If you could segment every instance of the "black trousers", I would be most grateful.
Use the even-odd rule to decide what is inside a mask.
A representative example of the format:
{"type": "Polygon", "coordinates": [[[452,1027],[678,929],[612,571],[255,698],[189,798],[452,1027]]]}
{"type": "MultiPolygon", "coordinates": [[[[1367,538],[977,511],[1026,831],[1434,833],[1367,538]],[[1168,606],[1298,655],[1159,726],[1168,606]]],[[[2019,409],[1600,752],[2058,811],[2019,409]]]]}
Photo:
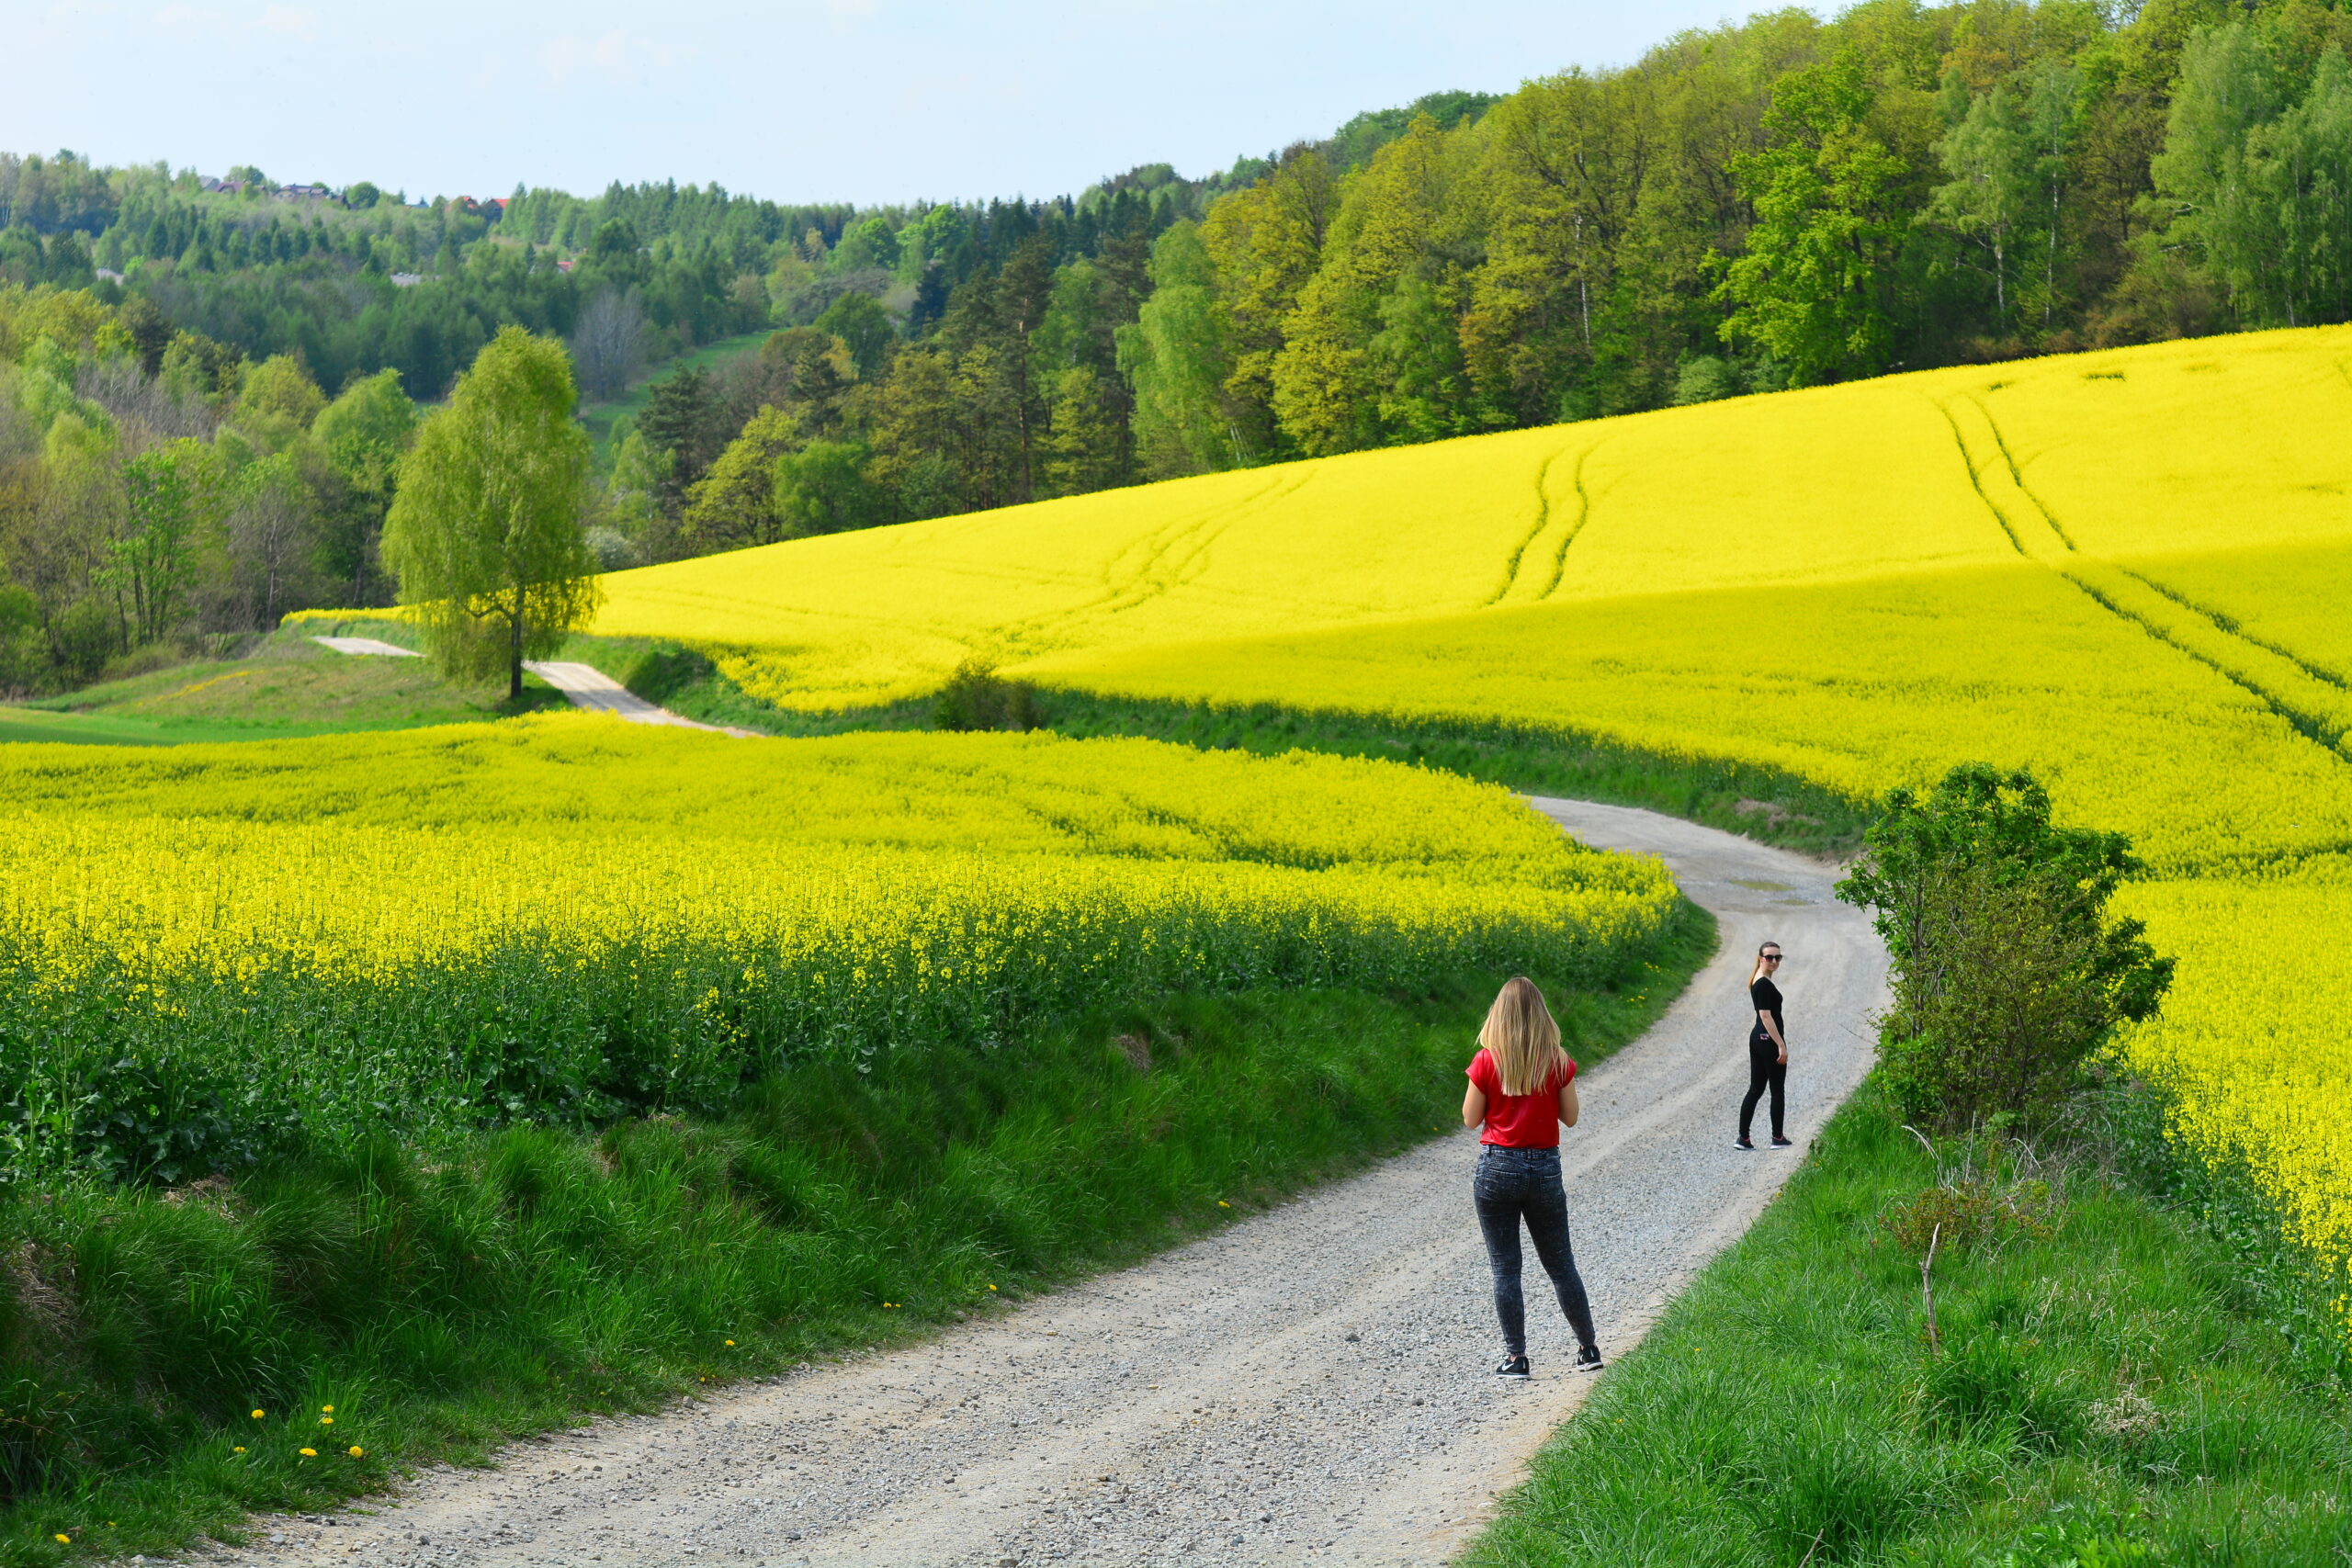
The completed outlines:
{"type": "Polygon", "coordinates": [[[1779,1049],[1770,1039],[1751,1035],[1749,1045],[1751,1081],[1740,1106],[1739,1138],[1749,1141],[1754,1111],[1769,1086],[1770,1108],[1773,1137],[1783,1137],[1786,1064],[1778,1060],[1779,1049]]]}
{"type": "Polygon", "coordinates": [[[1474,1182],[1474,1199],[1490,1263],[1496,1308],[1509,1355],[1526,1354],[1520,1229],[1522,1220],[1580,1348],[1596,1344],[1588,1297],[1574,1261],[1567,1225],[1558,1150],[1483,1146],[1474,1182]]]}

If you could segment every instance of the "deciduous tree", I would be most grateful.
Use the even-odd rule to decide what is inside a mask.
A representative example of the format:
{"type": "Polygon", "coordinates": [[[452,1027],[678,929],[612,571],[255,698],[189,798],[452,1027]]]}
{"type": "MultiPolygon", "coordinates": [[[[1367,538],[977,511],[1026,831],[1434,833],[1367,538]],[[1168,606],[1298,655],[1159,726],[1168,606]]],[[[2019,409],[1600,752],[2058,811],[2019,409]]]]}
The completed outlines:
{"type": "Polygon", "coordinates": [[[504,667],[511,698],[520,699],[525,657],[553,652],[570,631],[586,625],[602,598],[581,521],[590,443],[572,415],[578,394],[562,344],[508,326],[485,346],[458,383],[447,405],[426,417],[398,468],[398,492],[386,524],[382,554],[399,580],[401,603],[414,607],[435,660],[453,675],[478,677],[504,667]]]}
{"type": "Polygon", "coordinates": [[[1893,347],[1893,268],[1906,226],[1894,197],[1906,168],[1868,123],[1873,98],[1861,56],[1850,46],[1826,62],[1789,73],[1774,85],[1768,121],[1770,145],[1731,159],[1730,173],[1756,209],[1744,254],[1723,264],[1719,297],[1734,308],[1721,331],[1726,342],[1752,344],[1788,367],[1793,379],[1807,384],[1883,369],[1893,347]]]}

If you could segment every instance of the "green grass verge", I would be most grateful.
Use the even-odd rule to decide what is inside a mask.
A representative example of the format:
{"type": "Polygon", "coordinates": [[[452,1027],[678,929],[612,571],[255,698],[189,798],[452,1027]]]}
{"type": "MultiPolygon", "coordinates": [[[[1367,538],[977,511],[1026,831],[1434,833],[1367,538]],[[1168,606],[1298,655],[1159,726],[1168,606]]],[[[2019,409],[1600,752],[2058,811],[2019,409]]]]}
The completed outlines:
{"type": "MultiPolygon", "coordinates": [[[[166,729],[161,723],[102,715],[62,713],[21,707],[0,707],[0,742],[156,745],[177,743],[197,737],[166,729]]],[[[223,739],[228,737],[207,734],[202,739],[223,739]]]]}
{"type": "Polygon", "coordinates": [[[1749,1565],[1862,1562],[1963,1568],[2113,1568],[2113,1564],[2340,1564],[2352,1551],[2352,1459],[2339,1336],[2301,1335],[2238,1245],[2150,1193],[2114,1165],[2079,1157],[2054,1173],[2046,1197],[2011,1163],[1988,1166],[1985,1149],[1942,1148],[1948,1178],[1970,1157],[1979,1199],[2006,1189],[2024,1220],[1913,1208],[1939,1174],[1921,1145],[1866,1092],[1834,1119],[1805,1167],[1745,1239],[1710,1267],[1538,1458],[1529,1481],[1463,1561],[1476,1568],[1547,1564],[1749,1565]],[[1938,1211],[1985,1234],[1939,1251],[1933,1281],[1941,1349],[1928,1344],[1919,1236],[1894,1222],[1938,1211]]]}
{"type": "MultiPolygon", "coordinates": [[[[397,1466],[481,1459],[503,1439],[603,1411],[647,1410],[699,1387],[899,1339],[1164,1247],[1425,1138],[1452,1122],[1475,1029],[1498,977],[1480,974],[1418,997],[1323,991],[1184,997],[1091,1013],[994,1052],[910,1050],[858,1070],[814,1066],[755,1087],[726,1119],[637,1119],[588,1134],[525,1127],[420,1153],[388,1142],[175,1192],[78,1186],[38,1194],[1,1188],[0,1391],[0,1562],[30,1563],[177,1549],[206,1534],[233,1539],[249,1510],[319,1508],[381,1487],[397,1466]]],[[[1653,961],[1674,984],[1634,960],[1612,983],[1551,994],[1578,1058],[1600,1058],[1648,1026],[1713,948],[1713,921],[1689,906],[1653,961]]]]}
{"type": "Polygon", "coordinates": [[[532,676],[520,703],[507,701],[503,682],[453,688],[423,660],[341,655],[311,640],[318,635],[366,636],[406,645],[413,632],[404,625],[356,616],[347,623],[311,623],[273,634],[247,659],[195,660],[0,710],[0,740],[158,744],[266,739],[486,720],[563,705],[562,695],[532,676]]]}

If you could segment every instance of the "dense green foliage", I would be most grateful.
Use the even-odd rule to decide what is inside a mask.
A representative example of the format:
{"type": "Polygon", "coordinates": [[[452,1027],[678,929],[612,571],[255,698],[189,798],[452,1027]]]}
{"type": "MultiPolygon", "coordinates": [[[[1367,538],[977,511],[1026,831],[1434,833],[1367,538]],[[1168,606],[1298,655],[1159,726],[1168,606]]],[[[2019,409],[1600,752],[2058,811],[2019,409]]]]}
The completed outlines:
{"type": "Polygon", "coordinates": [[[1894,1004],[1881,1021],[1880,1058],[1887,1092],[1905,1117],[1950,1129],[2048,1117],[2079,1087],[2079,1071],[2121,1023],[2153,1018],[2173,977],[2175,960],[2155,955],[2138,919],[2109,919],[2108,906],[2128,876],[2145,871],[2122,834],[2053,826],[2049,795],[2030,773],[1964,763],[1929,791],[1895,790],[1867,831],[1865,852],[1838,887],[1839,898],[1869,909],[1892,961],[1894,1004]]]}
{"type": "Polygon", "coordinates": [[[396,468],[413,434],[415,409],[390,371],[355,379],[331,400],[291,355],[248,365],[214,341],[168,328],[141,299],[113,310],[87,292],[0,287],[0,696],[51,691],[156,666],[221,638],[271,628],[287,612],[324,603],[382,600],[388,591],[378,558],[378,536],[394,494],[396,468]]]}
{"type": "MultiPolygon", "coordinates": [[[[15,1404],[0,1450],[0,1561],[51,1562],[57,1532],[127,1552],[184,1544],[193,1530],[235,1531],[245,1509],[319,1506],[382,1484],[390,1465],[466,1451],[590,1411],[648,1407],[698,1382],[774,1370],[812,1353],[888,1338],[1180,1240],[1225,1217],[1425,1137],[1441,1121],[1492,980],[1464,978],[1408,998],[1288,988],[1091,1012],[989,1052],[951,1048],[895,1054],[866,1071],[814,1062],[757,1086],[725,1121],[630,1120],[593,1137],[525,1127],[425,1160],[386,1142],[360,1145],[184,1192],[70,1186],[36,1200],[0,1190],[0,1236],[18,1281],[0,1338],[15,1404]],[[312,1413],[334,1405],[331,1446],[312,1413]]],[[[1713,944],[1702,916],[1654,956],[1675,983],[1660,987],[1648,968],[1550,993],[1580,1061],[1603,1055],[1648,1024],[1713,944]]]]}
{"type": "Polygon", "coordinates": [[[572,417],[578,396],[562,346],[509,326],[487,345],[455,388],[448,404],[426,416],[398,468],[398,493],[385,522],[381,550],[437,664],[458,679],[505,670],[511,702],[522,697],[525,657],[552,654],[571,630],[586,625],[599,600],[596,568],[580,524],[590,443],[572,417]]]}
{"type": "Polygon", "coordinates": [[[1464,1560],[1474,1564],[1758,1568],[1851,1562],[1968,1568],[2095,1568],[2186,1563],[2271,1568],[2339,1562],[2352,1538],[2340,1502],[2352,1473],[2342,1343],[2310,1270],[2267,1270],[2238,1247],[2222,1179],[2179,1168],[2147,1100],[2120,1095],[2102,1135],[2064,1161],[1988,1141],[1939,1143],[1932,1156],[1868,1092],[1835,1118],[1781,1200],[1683,1296],[1537,1460],[1532,1479],[1464,1560]],[[1934,1244],[1932,1337],[1920,1266],[1934,1244]]]}

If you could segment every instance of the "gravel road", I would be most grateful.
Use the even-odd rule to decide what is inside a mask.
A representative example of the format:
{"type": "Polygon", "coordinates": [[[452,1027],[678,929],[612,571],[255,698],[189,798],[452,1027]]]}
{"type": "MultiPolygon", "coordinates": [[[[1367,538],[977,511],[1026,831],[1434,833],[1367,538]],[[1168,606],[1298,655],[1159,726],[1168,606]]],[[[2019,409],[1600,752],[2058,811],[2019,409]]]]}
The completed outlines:
{"type": "Polygon", "coordinates": [[[526,661],[524,668],[564,694],[570,703],[582,708],[609,713],[628,722],[723,733],[741,738],[752,738],[756,731],[695,722],[636,695],[608,675],[587,664],[569,661],[526,661]]]}
{"type": "MultiPolygon", "coordinates": [[[[1503,1384],[1490,1375],[1498,1340],[1468,1192],[1474,1136],[1461,1132],[1150,1261],[899,1350],[807,1368],[662,1416],[613,1421],[510,1450],[495,1471],[427,1471],[374,1516],[261,1520],[261,1548],[215,1555],[235,1564],[516,1565],[744,1563],[768,1565],[1438,1564],[1465,1543],[1541,1442],[1595,1384],[1566,1371],[1574,1343],[1529,1259],[1532,1382],[1503,1384]]],[[[1657,1027],[1582,1077],[1583,1122],[1563,1143],[1574,1240],[1607,1355],[1623,1355],[1697,1269],[1751,1223],[1869,1063],[1868,1013],[1883,1002],[1884,956],[1863,919],[1828,897],[1834,874],[1818,863],[1644,811],[1539,798],[1534,806],[1590,843],[1663,855],[1690,896],[1720,918],[1723,949],[1657,1027]],[[1741,1153],[1730,1146],[1745,1066],[1747,964],[1763,938],[1785,943],[1793,1151],[1741,1153]]],[[[1451,1089],[1430,1109],[1431,1123],[1451,1122],[1459,1102],[1451,1089]]]]}

